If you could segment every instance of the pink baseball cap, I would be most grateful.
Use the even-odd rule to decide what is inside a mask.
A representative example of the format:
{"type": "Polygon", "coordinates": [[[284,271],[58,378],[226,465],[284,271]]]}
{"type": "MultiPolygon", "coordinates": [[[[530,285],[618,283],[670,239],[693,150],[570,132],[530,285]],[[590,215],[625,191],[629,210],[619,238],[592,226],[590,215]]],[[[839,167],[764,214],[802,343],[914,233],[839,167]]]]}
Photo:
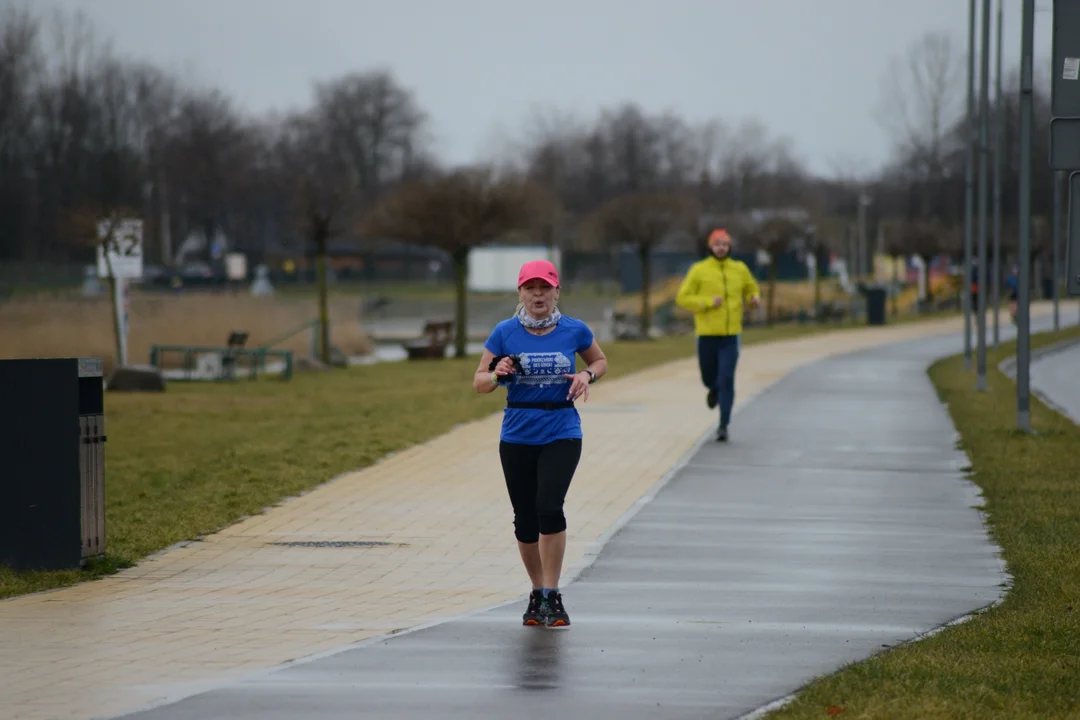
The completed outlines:
{"type": "Polygon", "coordinates": [[[517,285],[519,288],[531,279],[540,279],[545,281],[555,287],[559,287],[559,277],[556,268],[551,262],[544,260],[533,260],[523,264],[519,272],[517,285]]]}

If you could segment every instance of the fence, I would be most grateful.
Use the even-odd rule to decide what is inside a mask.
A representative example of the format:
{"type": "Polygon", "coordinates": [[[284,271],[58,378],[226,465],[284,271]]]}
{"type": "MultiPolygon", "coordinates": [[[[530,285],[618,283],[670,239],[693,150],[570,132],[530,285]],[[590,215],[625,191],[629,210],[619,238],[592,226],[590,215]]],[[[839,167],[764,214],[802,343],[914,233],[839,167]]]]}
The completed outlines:
{"type": "MultiPolygon", "coordinates": [[[[443,253],[424,249],[424,251],[350,252],[331,256],[331,281],[340,285],[385,284],[406,284],[449,285],[454,282],[454,268],[451,259],[443,253]]],[[[608,252],[563,251],[561,274],[567,286],[597,285],[606,287],[615,286],[623,293],[638,292],[641,286],[641,260],[637,252],[626,249],[608,252]]],[[[77,290],[84,281],[88,266],[84,264],[55,264],[2,261],[0,265],[0,298],[19,292],[77,290]]],[[[223,268],[200,264],[178,269],[146,265],[143,289],[169,290],[179,286],[187,288],[229,288],[223,268]]],[[[262,258],[269,270],[269,279],[274,286],[309,285],[315,282],[316,274],[309,258],[293,258],[283,255],[267,255],[262,258]]],[[[651,255],[653,280],[658,281],[674,275],[681,275],[701,256],[685,251],[654,250],[651,255]]],[[[806,278],[806,267],[791,253],[777,258],[778,277],[782,280],[806,278]]],[[[764,279],[767,269],[759,266],[754,253],[738,254],[734,256],[746,262],[758,278],[764,279]]],[[[256,262],[249,259],[247,283],[253,281],[256,262]]]]}

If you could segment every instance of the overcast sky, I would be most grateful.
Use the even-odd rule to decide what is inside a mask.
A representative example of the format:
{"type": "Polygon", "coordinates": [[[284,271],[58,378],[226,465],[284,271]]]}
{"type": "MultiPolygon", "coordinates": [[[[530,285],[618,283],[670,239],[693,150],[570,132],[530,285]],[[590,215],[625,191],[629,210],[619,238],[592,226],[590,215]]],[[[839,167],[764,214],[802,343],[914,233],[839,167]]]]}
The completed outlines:
{"type": "MultiPolygon", "coordinates": [[[[689,120],[758,118],[775,134],[790,137],[798,155],[816,172],[830,174],[837,158],[868,173],[889,157],[890,138],[873,116],[889,61],[928,31],[952,32],[961,53],[966,46],[968,0],[380,0],[29,0],[35,10],[55,6],[82,9],[118,52],[153,60],[202,84],[215,85],[232,96],[240,109],[254,112],[307,105],[313,80],[380,66],[389,68],[432,116],[437,153],[448,163],[468,162],[489,157],[502,139],[520,132],[533,107],[553,107],[589,118],[601,107],[632,99],[649,111],[675,110],[689,120]]],[[[1005,0],[1005,70],[1019,64],[1020,1],[1005,0]]],[[[1036,55],[1048,59],[1050,47],[1050,0],[1038,0],[1036,55]]],[[[1048,74],[1048,60],[1037,66],[1048,74]]]]}

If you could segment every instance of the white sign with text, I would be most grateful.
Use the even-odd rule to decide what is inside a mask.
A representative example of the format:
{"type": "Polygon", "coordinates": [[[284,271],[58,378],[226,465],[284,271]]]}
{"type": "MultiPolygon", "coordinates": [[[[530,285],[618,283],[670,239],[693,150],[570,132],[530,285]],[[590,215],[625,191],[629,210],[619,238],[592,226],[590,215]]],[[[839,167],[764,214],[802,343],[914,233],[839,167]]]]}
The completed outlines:
{"type": "Polygon", "coordinates": [[[143,274],[143,221],[139,219],[126,219],[117,221],[103,220],[98,223],[97,273],[100,278],[110,277],[109,268],[111,264],[112,277],[127,279],[141,279],[143,274]],[[111,224],[112,232],[109,238],[111,224]]]}

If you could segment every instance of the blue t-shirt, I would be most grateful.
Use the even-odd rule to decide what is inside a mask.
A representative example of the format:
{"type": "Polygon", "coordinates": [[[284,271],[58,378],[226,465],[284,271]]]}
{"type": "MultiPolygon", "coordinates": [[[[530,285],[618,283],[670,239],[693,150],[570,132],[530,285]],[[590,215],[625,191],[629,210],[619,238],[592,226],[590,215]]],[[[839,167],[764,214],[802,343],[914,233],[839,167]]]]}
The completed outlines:
{"type": "MultiPolygon", "coordinates": [[[[494,328],[484,347],[496,355],[519,355],[522,369],[502,381],[507,386],[507,400],[511,402],[566,402],[571,381],[562,376],[576,372],[576,354],[585,351],[593,344],[594,334],[584,322],[563,315],[555,329],[544,335],[535,335],[527,331],[516,317],[502,321],[494,328]]],[[[575,407],[550,410],[535,408],[505,408],[500,440],[507,442],[534,445],[546,444],[561,439],[582,439],[580,417],[575,407]]]]}

